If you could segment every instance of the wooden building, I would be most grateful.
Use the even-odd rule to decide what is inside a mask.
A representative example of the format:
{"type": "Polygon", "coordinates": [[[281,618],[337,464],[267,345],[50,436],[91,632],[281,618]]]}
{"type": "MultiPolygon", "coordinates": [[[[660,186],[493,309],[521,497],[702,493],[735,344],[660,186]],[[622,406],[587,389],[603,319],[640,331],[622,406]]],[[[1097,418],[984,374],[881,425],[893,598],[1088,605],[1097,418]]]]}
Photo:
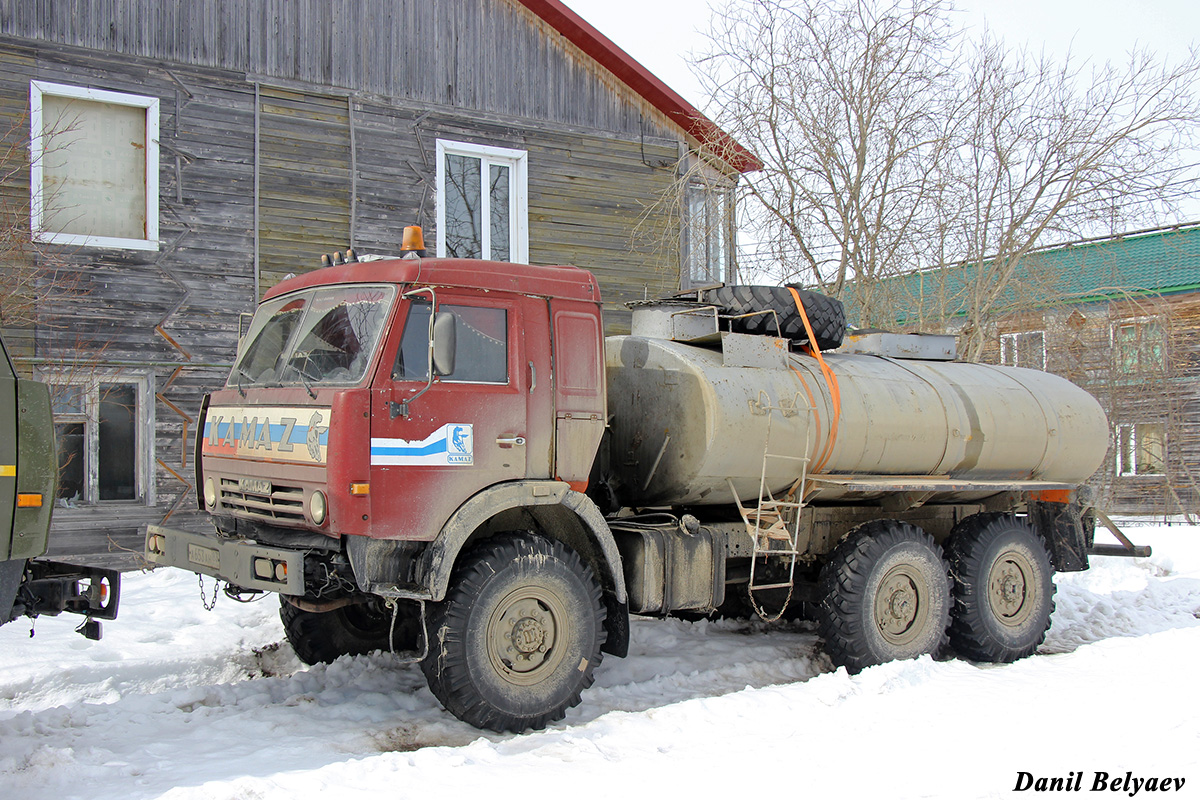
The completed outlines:
{"type": "Polygon", "coordinates": [[[733,267],[732,186],[758,162],[688,103],[557,0],[0,0],[0,128],[4,133],[0,196],[8,229],[0,324],[18,362],[54,385],[64,487],[55,519],[55,546],[64,553],[80,551],[75,531],[102,537],[103,549],[140,551],[140,529],[148,522],[197,525],[190,439],[201,395],[224,381],[236,348],[240,317],[282,276],[317,267],[320,254],[352,247],[361,253],[397,253],[403,225],[420,224],[436,254],[583,266],[597,273],[614,327],[624,323],[623,302],[729,276],[733,267]],[[679,188],[701,148],[727,154],[700,184],[679,188]],[[687,202],[660,204],[675,191],[687,202]]]}
{"type": "MultiPolygon", "coordinates": [[[[1098,506],[1115,512],[1200,518],[1200,223],[1136,232],[1043,249],[1026,257],[1018,280],[989,333],[983,361],[1057,372],[1090,391],[1104,406],[1112,429],[1106,463],[1091,481],[1098,506]]],[[[956,311],[969,284],[956,268],[905,277],[903,298],[893,295],[901,319],[948,317],[951,332],[959,323],[956,311]]]]}

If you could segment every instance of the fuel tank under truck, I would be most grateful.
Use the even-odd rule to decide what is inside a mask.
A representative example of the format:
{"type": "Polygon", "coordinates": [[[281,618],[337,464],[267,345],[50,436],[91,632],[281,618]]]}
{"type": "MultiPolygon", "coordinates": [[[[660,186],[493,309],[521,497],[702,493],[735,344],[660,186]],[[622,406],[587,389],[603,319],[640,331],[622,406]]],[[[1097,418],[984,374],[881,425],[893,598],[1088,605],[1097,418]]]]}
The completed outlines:
{"type": "MultiPolygon", "coordinates": [[[[1035,370],[940,360],[908,359],[830,352],[823,356],[836,381],[826,379],[815,356],[789,352],[784,340],[727,333],[703,346],[642,335],[608,337],[606,349],[611,435],[608,467],[622,505],[640,507],[726,504],[759,496],[760,475],[773,495],[785,492],[804,474],[830,476],[937,476],[964,481],[1038,481],[1080,485],[1101,465],[1108,446],[1108,424],[1101,406],[1090,394],[1061,377],[1035,370]]],[[[813,483],[806,502],[846,502],[852,491],[834,481],[813,483]]],[[[954,487],[952,480],[925,502],[965,502],[987,496],[987,489],[954,487]]],[[[880,495],[855,489],[851,501],[871,501],[880,495]]]]}

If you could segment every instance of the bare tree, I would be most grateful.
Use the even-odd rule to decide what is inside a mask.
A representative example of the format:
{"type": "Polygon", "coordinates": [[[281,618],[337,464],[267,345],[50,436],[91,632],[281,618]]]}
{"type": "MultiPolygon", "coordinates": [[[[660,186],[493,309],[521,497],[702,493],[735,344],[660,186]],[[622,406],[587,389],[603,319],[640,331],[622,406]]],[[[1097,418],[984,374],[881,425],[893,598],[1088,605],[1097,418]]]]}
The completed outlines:
{"type": "Polygon", "coordinates": [[[1159,219],[1196,183],[1181,156],[1195,139],[1200,108],[1193,90],[1200,64],[1195,54],[1178,66],[1161,66],[1147,53],[1135,53],[1127,67],[1094,66],[1011,50],[987,34],[974,43],[953,28],[951,0],[741,0],[714,14],[709,51],[696,60],[723,125],[762,159],[765,167],[744,182],[752,204],[742,219],[763,219],[760,235],[779,267],[771,278],[804,282],[848,300],[860,325],[877,326],[915,320],[936,328],[958,317],[964,356],[977,359],[996,315],[1020,300],[1052,296],[1055,275],[1032,276],[1025,257],[1037,247],[1159,219]]]}
{"type": "MultiPolygon", "coordinates": [[[[27,115],[21,115],[0,131],[0,217],[0,326],[13,357],[23,361],[34,355],[33,335],[36,329],[61,331],[72,328],[59,309],[62,304],[81,301],[87,294],[80,270],[70,262],[70,253],[61,246],[47,246],[33,236],[31,231],[30,152],[30,123],[27,115]]],[[[43,154],[53,153],[70,141],[76,127],[71,119],[61,119],[53,122],[45,138],[49,144],[43,148],[43,154]]],[[[56,354],[77,365],[84,360],[93,361],[95,357],[85,357],[84,352],[103,348],[86,342],[73,331],[72,343],[59,348],[62,352],[56,354]]]]}
{"type": "Polygon", "coordinates": [[[1035,283],[1043,293],[1049,287],[1026,277],[1027,256],[1041,244],[1079,238],[1100,231],[1116,233],[1173,211],[1189,179],[1189,166],[1181,157],[1194,138],[1200,110],[1193,87],[1200,70],[1200,61],[1194,56],[1179,66],[1161,66],[1148,52],[1136,52],[1124,68],[1106,64],[1088,70],[1069,57],[1057,64],[1044,55],[1006,51],[1001,43],[985,35],[970,55],[951,117],[960,123],[949,132],[957,143],[949,169],[951,185],[942,205],[949,252],[966,265],[962,309],[965,319],[959,346],[967,359],[977,359],[996,314],[1029,301],[1013,290],[1018,283],[1035,283]]]}
{"type": "Polygon", "coordinates": [[[714,16],[710,51],[696,60],[724,127],[764,161],[764,169],[747,176],[746,189],[766,213],[760,237],[767,241],[782,268],[772,277],[813,284],[838,296],[849,281],[857,281],[868,294],[879,279],[922,263],[923,245],[930,237],[930,198],[939,192],[937,166],[946,155],[945,121],[931,102],[947,85],[949,65],[945,58],[956,39],[946,20],[947,4],[941,0],[879,4],[861,0],[841,4],[832,0],[755,0],[727,5],[714,16]]]}

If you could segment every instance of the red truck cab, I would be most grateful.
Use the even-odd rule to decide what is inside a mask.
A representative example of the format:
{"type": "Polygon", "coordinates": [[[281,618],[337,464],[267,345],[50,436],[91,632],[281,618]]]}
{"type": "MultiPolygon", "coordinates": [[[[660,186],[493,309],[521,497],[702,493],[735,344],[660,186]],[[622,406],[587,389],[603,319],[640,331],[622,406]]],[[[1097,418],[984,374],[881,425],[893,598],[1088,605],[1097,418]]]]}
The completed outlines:
{"type": "Polygon", "coordinates": [[[582,268],[412,257],[349,261],[284,281],[267,293],[254,316],[226,385],[205,398],[197,433],[197,483],[215,530],[203,533],[148,526],[147,560],[218,577],[235,600],[264,592],[279,592],[285,633],[299,656],[310,664],[379,649],[416,649],[433,691],[453,713],[479,726],[513,730],[542,726],[576,703],[603,651],[624,656],[628,641],[627,599],[617,544],[600,511],[584,493],[607,421],[600,295],[595,278],[582,268]],[[463,697],[463,675],[479,674],[485,663],[500,680],[463,697]]]}
{"type": "Polygon", "coordinates": [[[267,293],[250,327],[226,386],[208,397],[201,422],[200,475],[205,508],[217,517],[320,532],[333,537],[349,535],[388,540],[432,541],[461,502],[492,485],[519,480],[558,480],[583,490],[603,428],[605,412],[599,292],[591,273],[571,267],[537,267],[480,261],[399,259],[339,265],[285,281],[267,293]],[[432,310],[454,320],[453,373],[428,375],[432,310]]]}

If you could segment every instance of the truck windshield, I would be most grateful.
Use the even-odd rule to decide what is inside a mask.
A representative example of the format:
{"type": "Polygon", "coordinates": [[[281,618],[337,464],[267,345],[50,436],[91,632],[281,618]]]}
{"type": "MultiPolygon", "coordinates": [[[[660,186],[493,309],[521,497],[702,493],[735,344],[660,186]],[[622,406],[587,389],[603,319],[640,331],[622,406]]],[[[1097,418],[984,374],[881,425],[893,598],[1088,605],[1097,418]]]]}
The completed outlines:
{"type": "Polygon", "coordinates": [[[395,297],[394,286],[357,285],[320,288],[279,297],[261,305],[255,313],[241,353],[226,385],[235,387],[262,386],[356,384],[362,380],[380,339],[384,324],[395,297]]]}

